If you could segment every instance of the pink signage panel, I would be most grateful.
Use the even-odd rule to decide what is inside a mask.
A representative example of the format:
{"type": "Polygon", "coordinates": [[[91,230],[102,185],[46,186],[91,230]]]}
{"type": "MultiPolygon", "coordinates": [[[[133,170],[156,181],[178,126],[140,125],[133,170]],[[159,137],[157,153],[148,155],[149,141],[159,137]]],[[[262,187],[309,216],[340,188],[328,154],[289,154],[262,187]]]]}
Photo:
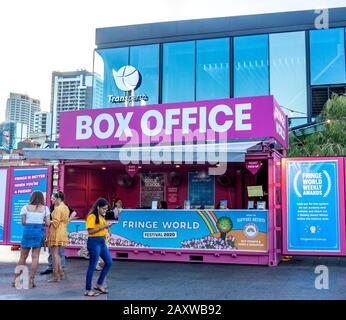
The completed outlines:
{"type": "Polygon", "coordinates": [[[248,170],[254,175],[256,174],[261,167],[262,166],[262,162],[257,160],[258,161],[246,161],[245,165],[248,170]]]}
{"type": "Polygon", "coordinates": [[[141,107],[113,108],[61,112],[59,145],[63,148],[74,147],[87,147],[131,144],[132,145],[155,143],[176,143],[198,141],[225,141],[273,138],[284,148],[288,147],[287,130],[287,117],[275,100],[273,96],[259,96],[242,98],[224,99],[155,105],[150,105],[141,107]]]}

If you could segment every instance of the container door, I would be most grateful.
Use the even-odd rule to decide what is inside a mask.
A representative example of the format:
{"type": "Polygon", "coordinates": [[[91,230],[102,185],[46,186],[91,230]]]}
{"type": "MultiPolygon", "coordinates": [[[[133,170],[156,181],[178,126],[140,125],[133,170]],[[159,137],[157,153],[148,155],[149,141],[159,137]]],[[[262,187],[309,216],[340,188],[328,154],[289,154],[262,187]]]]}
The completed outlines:
{"type": "Polygon", "coordinates": [[[281,189],[281,160],[278,156],[274,155],[273,159],[268,159],[268,220],[269,254],[269,265],[276,265],[280,262],[281,258],[282,248],[282,212],[281,189]]]}

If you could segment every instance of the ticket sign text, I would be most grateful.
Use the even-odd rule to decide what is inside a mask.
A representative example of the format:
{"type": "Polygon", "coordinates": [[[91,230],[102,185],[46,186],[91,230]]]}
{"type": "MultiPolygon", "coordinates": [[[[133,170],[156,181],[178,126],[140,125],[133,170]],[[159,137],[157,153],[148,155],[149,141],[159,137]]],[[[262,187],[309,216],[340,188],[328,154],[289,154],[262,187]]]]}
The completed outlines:
{"type": "Polygon", "coordinates": [[[177,143],[199,141],[229,141],[238,139],[273,138],[285,148],[287,147],[287,133],[286,116],[272,96],[226,99],[180,103],[176,103],[138,107],[124,107],[62,112],[61,117],[61,125],[59,143],[60,147],[83,147],[132,144],[130,145],[157,143],[177,143]]]}

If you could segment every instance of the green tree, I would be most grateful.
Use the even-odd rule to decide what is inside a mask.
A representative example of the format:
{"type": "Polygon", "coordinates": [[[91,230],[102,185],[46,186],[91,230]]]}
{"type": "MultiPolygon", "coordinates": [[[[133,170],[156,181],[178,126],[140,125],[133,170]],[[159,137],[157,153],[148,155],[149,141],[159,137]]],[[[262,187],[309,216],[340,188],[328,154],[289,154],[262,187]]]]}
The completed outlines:
{"type": "Polygon", "coordinates": [[[319,119],[323,124],[323,129],[317,132],[304,136],[297,137],[291,131],[290,136],[288,155],[290,157],[319,156],[346,156],[346,95],[337,96],[339,95],[333,95],[327,102],[319,118],[319,119]]]}

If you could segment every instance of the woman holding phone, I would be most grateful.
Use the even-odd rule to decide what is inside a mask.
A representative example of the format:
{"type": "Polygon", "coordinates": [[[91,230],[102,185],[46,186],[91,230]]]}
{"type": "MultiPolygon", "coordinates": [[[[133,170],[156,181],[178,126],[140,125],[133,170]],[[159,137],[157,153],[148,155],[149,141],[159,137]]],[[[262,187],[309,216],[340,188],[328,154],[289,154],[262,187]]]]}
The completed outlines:
{"type": "Polygon", "coordinates": [[[86,220],[86,227],[88,234],[87,248],[89,252],[89,265],[86,278],[86,290],[84,295],[92,297],[97,295],[100,293],[107,294],[108,292],[107,288],[102,285],[108,272],[112,264],[112,259],[108,248],[106,244],[106,239],[109,229],[114,222],[106,221],[105,216],[110,204],[103,197],[96,200],[89,213],[86,220]],[[96,284],[93,291],[92,288],[92,279],[99,257],[103,258],[104,265],[96,284]],[[94,292],[96,289],[99,293],[94,292]]]}

